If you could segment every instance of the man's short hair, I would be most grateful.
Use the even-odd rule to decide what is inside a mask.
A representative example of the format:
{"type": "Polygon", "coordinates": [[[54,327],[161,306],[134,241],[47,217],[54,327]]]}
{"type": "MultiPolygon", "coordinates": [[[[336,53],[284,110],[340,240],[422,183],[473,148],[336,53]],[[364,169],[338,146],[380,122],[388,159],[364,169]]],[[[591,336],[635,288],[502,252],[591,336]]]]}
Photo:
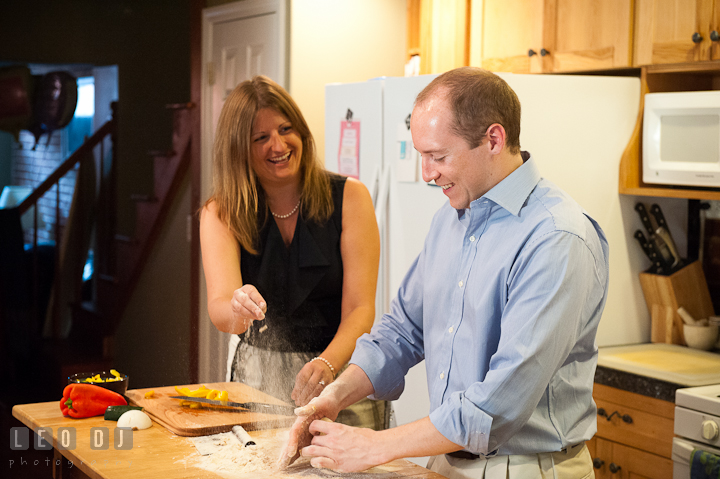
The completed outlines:
{"type": "Polygon", "coordinates": [[[521,107],[517,96],[507,83],[498,76],[486,70],[473,67],[461,67],[442,74],[436,78],[416,97],[415,105],[421,104],[435,95],[445,96],[453,113],[452,130],[467,142],[468,146],[473,149],[480,145],[490,125],[497,123],[503,126],[506,132],[506,146],[511,154],[517,154],[521,151],[519,139],[520,131],[521,107]]]}

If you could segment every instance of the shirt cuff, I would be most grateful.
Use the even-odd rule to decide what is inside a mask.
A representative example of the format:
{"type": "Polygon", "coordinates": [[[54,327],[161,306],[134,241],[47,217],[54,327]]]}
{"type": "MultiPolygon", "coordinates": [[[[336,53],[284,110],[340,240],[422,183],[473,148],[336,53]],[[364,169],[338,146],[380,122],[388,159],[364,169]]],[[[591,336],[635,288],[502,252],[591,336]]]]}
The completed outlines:
{"type": "Polygon", "coordinates": [[[432,423],[439,432],[449,440],[463,447],[474,454],[489,455],[488,449],[490,430],[494,419],[484,412],[464,396],[462,392],[452,394],[442,405],[430,413],[429,417],[432,423]]]}
{"type": "Polygon", "coordinates": [[[403,391],[405,386],[404,375],[399,367],[393,367],[393,364],[389,362],[387,357],[379,348],[375,342],[369,339],[369,335],[365,334],[358,339],[354,352],[349,362],[356,365],[362,369],[368,377],[373,386],[374,394],[368,397],[372,399],[385,400],[395,400],[399,398],[403,391]]]}

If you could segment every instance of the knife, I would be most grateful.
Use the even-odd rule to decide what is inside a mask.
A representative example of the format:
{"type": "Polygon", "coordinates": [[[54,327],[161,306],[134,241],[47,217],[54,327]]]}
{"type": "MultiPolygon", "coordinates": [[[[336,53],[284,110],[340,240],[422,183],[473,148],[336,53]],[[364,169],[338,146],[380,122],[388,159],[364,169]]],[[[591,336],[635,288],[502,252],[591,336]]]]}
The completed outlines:
{"type": "Polygon", "coordinates": [[[222,401],[196,397],[182,396],[169,396],[172,398],[186,401],[197,402],[221,407],[242,409],[253,412],[259,412],[271,414],[277,414],[289,416],[295,416],[294,412],[295,408],[291,406],[270,404],[255,402],[247,402],[241,403],[229,401],[222,401]]]}
{"type": "Polygon", "coordinates": [[[644,204],[639,202],[635,205],[635,209],[639,214],[642,223],[649,235],[648,239],[648,243],[652,245],[659,256],[659,258],[665,267],[666,271],[668,271],[676,261],[675,257],[663,239],[663,238],[655,234],[655,229],[652,224],[644,204]]]}
{"type": "Polygon", "coordinates": [[[674,267],[679,266],[682,262],[676,246],[672,237],[661,209],[658,204],[652,204],[650,210],[655,218],[658,227],[655,232],[657,236],[661,237],[668,247],[675,260],[671,266],[674,267]]]}
{"type": "Polygon", "coordinates": [[[646,239],[642,231],[641,230],[637,230],[634,235],[634,237],[639,243],[641,247],[652,264],[649,272],[656,274],[661,274],[663,271],[663,267],[654,248],[646,239]]]}

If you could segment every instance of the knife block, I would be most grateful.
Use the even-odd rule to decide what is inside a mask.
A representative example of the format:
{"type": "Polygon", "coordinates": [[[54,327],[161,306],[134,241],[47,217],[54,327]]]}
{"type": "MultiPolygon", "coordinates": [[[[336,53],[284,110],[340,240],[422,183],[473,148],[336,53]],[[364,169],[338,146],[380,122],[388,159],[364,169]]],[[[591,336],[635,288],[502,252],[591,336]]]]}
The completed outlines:
{"type": "Polygon", "coordinates": [[[686,345],[683,332],[683,322],[676,310],[682,306],[697,320],[714,315],[712,303],[705,276],[700,261],[694,261],[671,275],[665,276],[644,272],[640,273],[640,282],[651,319],[651,342],[686,345]]]}

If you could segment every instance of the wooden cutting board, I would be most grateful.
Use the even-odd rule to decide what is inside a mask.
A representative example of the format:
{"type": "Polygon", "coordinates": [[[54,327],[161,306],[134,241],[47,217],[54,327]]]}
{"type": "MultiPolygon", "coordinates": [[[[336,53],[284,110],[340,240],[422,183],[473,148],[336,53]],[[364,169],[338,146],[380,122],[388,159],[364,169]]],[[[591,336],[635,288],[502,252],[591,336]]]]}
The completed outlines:
{"type": "Polygon", "coordinates": [[[642,344],[599,348],[598,365],[658,379],[687,387],[701,386],[720,383],[720,354],[693,349],[679,345],[659,343],[646,343],[642,344]]]}
{"type": "MultiPolygon", "coordinates": [[[[295,421],[295,416],[287,416],[254,412],[210,406],[198,408],[191,408],[187,406],[181,406],[181,401],[170,397],[180,395],[173,386],[130,390],[125,393],[132,405],[141,406],[151,418],[175,434],[181,436],[201,436],[230,431],[234,425],[240,425],[247,430],[269,429],[289,427],[295,421]],[[154,390],[153,398],[145,398],[145,392],[154,390]]],[[[244,384],[235,382],[205,383],[206,388],[228,391],[230,401],[239,402],[260,402],[281,405],[289,405],[273,397],[244,384]]],[[[199,388],[201,384],[178,385],[194,390],[199,388]]]]}

